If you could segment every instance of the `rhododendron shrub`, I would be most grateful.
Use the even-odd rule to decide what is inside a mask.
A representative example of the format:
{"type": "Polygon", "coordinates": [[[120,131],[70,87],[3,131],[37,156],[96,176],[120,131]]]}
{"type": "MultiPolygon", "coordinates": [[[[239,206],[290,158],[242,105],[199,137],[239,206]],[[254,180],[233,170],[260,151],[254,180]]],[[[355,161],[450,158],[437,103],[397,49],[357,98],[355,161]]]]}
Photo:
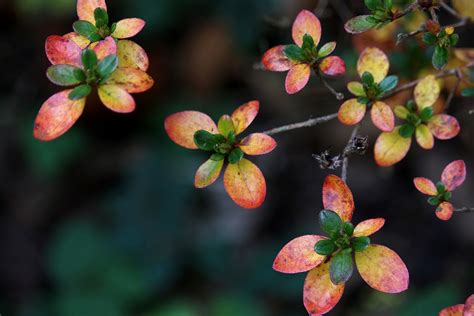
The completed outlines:
{"type": "Polygon", "coordinates": [[[274,150],[277,144],[273,138],[263,133],[254,133],[242,138],[238,136],[246,130],[258,114],[259,108],[259,101],[252,101],[241,106],[234,111],[231,116],[225,115],[220,118],[217,124],[206,114],[194,111],[186,111],[177,113],[170,116],[165,120],[165,129],[168,135],[176,144],[189,149],[199,149],[210,154],[209,159],[200,166],[196,172],[194,184],[196,188],[204,188],[214,183],[218,178],[226,161],[227,165],[224,174],[224,186],[227,192],[234,202],[243,208],[252,209],[260,207],[265,200],[266,192],[266,183],[263,175],[259,168],[245,157],[245,155],[253,156],[267,154],[274,150]]]}
{"type": "Polygon", "coordinates": [[[380,135],[376,141],[374,151],[376,163],[380,166],[387,167],[395,164],[399,162],[407,155],[412,143],[412,138],[414,135],[418,145],[424,149],[429,150],[433,148],[435,138],[442,140],[448,140],[457,136],[460,131],[460,126],[456,118],[448,114],[434,113],[433,106],[438,99],[440,92],[439,84],[433,75],[429,75],[419,82],[415,88],[414,95],[415,101],[409,101],[406,106],[396,106],[395,113],[398,118],[404,121],[404,124],[398,126],[391,132],[385,132],[380,135]]]}
{"type": "Polygon", "coordinates": [[[429,196],[428,203],[431,205],[436,206],[436,216],[442,220],[449,220],[452,216],[455,209],[452,203],[448,201],[452,198],[452,192],[457,188],[463,184],[466,178],[466,166],[463,160],[457,160],[449,164],[442,173],[441,179],[442,180],[435,185],[431,180],[421,177],[414,178],[414,182],[415,186],[420,192],[429,196]]]}
{"type": "Polygon", "coordinates": [[[336,76],[344,74],[346,70],[345,62],[339,56],[328,56],[336,49],[336,42],[328,42],[318,49],[322,30],[320,21],[314,14],[306,10],[302,10],[299,14],[294,22],[292,29],[292,36],[295,44],[287,45],[280,45],[272,48],[265,53],[263,57],[262,62],[265,68],[271,71],[283,72],[288,71],[285,84],[285,87],[288,94],[293,94],[302,90],[307,84],[310,78],[313,69],[317,74],[322,73],[329,76],[336,76]]]}
{"type": "Polygon", "coordinates": [[[389,68],[389,60],[385,53],[379,49],[374,47],[368,47],[360,55],[357,65],[357,70],[363,83],[354,81],[347,84],[348,89],[356,98],[350,99],[343,103],[338,112],[339,121],[346,125],[354,125],[360,123],[364,117],[368,107],[371,108],[371,118],[374,125],[382,131],[387,132],[391,132],[394,128],[395,117],[390,106],[381,100],[384,95],[395,89],[398,83],[398,76],[387,76],[389,68]]]}
{"type": "Polygon", "coordinates": [[[144,24],[133,19],[122,20],[109,29],[105,1],[79,0],[77,4],[78,15],[82,20],[74,24],[75,33],[70,33],[63,36],[51,36],[47,38],[45,46],[46,54],[52,65],[47,71],[47,76],[50,81],[59,86],[68,87],[68,89],[58,93],[49,98],[42,106],[36,118],[34,128],[34,136],[38,139],[45,141],[51,141],[66,133],[75,123],[83,113],[87,97],[96,89],[100,99],[105,106],[117,113],[129,113],[135,110],[136,104],[131,94],[144,92],[151,88],[155,82],[146,72],[149,65],[148,58],[143,49],[131,41],[117,41],[117,38],[125,38],[133,36],[140,31],[144,24]]]}
{"type": "Polygon", "coordinates": [[[304,285],[303,298],[306,309],[310,315],[318,315],[327,313],[338,303],[344,291],[345,284],[350,278],[354,269],[354,263],[362,278],[369,286],[376,290],[387,293],[398,293],[408,289],[409,281],[409,274],[406,266],[400,257],[392,250],[384,246],[372,244],[369,237],[382,228],[385,222],[383,218],[370,219],[362,222],[355,226],[351,222],[355,206],[351,190],[342,179],[334,175],[329,175],[324,181],[322,193],[324,210],[319,213],[319,222],[321,229],[329,236],[313,235],[307,235],[296,238],[283,247],[274,261],[273,268],[277,271],[290,274],[308,272],[304,285]]]}

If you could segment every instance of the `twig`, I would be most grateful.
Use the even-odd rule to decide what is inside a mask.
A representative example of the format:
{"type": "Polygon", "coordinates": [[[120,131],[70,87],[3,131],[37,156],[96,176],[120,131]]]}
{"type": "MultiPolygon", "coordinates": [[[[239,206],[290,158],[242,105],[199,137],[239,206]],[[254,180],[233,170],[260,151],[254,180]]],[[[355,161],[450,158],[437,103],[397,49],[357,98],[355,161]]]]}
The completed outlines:
{"type": "Polygon", "coordinates": [[[455,209],[455,212],[467,213],[468,212],[474,212],[474,207],[461,207],[463,208],[459,208],[455,209]]]}
{"type": "Polygon", "coordinates": [[[432,7],[428,10],[430,11],[430,16],[431,14],[432,20],[433,20],[437,23],[439,23],[439,20],[434,7],[432,7]]]}
{"type": "Polygon", "coordinates": [[[456,73],[456,77],[457,79],[455,84],[451,90],[446,102],[445,106],[445,110],[448,110],[457,91],[459,87],[462,80],[462,75],[458,69],[457,69],[456,73]]]}
{"type": "Polygon", "coordinates": [[[349,140],[343,152],[343,162],[341,174],[341,177],[344,182],[347,182],[347,177],[349,162],[349,157],[351,152],[352,142],[355,137],[356,137],[358,132],[360,128],[360,124],[359,124],[354,127],[349,140]]]}
{"type": "Polygon", "coordinates": [[[322,123],[328,122],[337,118],[339,114],[335,113],[333,114],[332,114],[307,120],[302,122],[291,124],[279,127],[263,132],[262,133],[269,135],[274,135],[280,133],[302,128],[315,126],[322,123]]]}
{"type": "Polygon", "coordinates": [[[323,83],[330,92],[335,96],[337,100],[343,100],[345,97],[343,93],[339,92],[336,91],[326,80],[318,69],[315,69],[315,72],[318,77],[323,83]]]}
{"type": "Polygon", "coordinates": [[[448,5],[442,0],[441,0],[440,4],[448,13],[457,18],[461,20],[465,18],[464,17],[458,14],[458,12],[448,5]]]}

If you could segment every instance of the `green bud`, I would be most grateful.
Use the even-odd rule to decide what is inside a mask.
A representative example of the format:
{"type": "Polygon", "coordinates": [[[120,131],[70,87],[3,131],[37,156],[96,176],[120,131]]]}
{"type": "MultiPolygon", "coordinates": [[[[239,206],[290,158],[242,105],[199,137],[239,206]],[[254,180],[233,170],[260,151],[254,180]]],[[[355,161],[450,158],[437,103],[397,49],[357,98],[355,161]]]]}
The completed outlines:
{"type": "Polygon", "coordinates": [[[443,197],[445,201],[449,201],[452,197],[452,192],[445,192],[443,196],[443,197]]]}
{"type": "Polygon", "coordinates": [[[75,32],[87,38],[91,41],[94,42],[98,41],[102,39],[97,33],[97,27],[88,21],[80,20],[73,23],[73,28],[75,32]]]}
{"type": "Polygon", "coordinates": [[[432,118],[433,114],[433,108],[431,107],[426,107],[421,111],[419,116],[422,121],[426,122],[430,120],[432,118]]]}
{"type": "Polygon", "coordinates": [[[96,53],[93,50],[89,49],[85,49],[82,53],[82,62],[86,70],[94,69],[97,65],[97,61],[98,62],[96,53]]]}
{"type": "Polygon", "coordinates": [[[99,28],[106,26],[108,26],[109,22],[109,17],[107,11],[103,8],[99,7],[94,10],[94,16],[96,23],[96,27],[99,28]]]}
{"type": "Polygon", "coordinates": [[[353,235],[354,230],[354,226],[353,224],[349,222],[345,222],[343,225],[343,231],[344,231],[346,235],[351,236],[353,235]]]}
{"type": "Polygon", "coordinates": [[[299,46],[295,45],[291,44],[293,45],[288,45],[284,48],[284,52],[285,56],[291,60],[300,62],[303,61],[304,61],[305,57],[303,51],[299,46]]]}
{"type": "Polygon", "coordinates": [[[432,46],[436,44],[438,40],[437,36],[431,33],[431,32],[427,32],[423,34],[423,42],[427,45],[432,46]]]}
{"type": "Polygon", "coordinates": [[[207,151],[211,151],[215,150],[217,145],[218,145],[222,142],[223,138],[221,135],[216,135],[204,130],[198,130],[194,135],[194,141],[197,147],[202,150],[207,151]]]}
{"type": "Polygon", "coordinates": [[[362,74],[362,82],[366,85],[370,87],[371,86],[374,84],[374,79],[373,75],[369,72],[368,73],[367,71],[362,74]]]}
{"type": "Polygon", "coordinates": [[[415,128],[413,125],[409,124],[405,124],[400,127],[399,132],[400,135],[405,138],[409,138],[412,137],[415,132],[415,128]]]}
{"type": "Polygon", "coordinates": [[[438,194],[443,194],[447,191],[446,190],[445,186],[443,182],[438,182],[436,185],[437,190],[438,194]]]}
{"type": "Polygon", "coordinates": [[[436,197],[432,197],[428,198],[427,202],[431,205],[436,206],[437,206],[442,202],[436,197]]]}
{"type": "Polygon", "coordinates": [[[444,47],[438,46],[436,46],[432,58],[432,62],[433,66],[437,69],[441,69],[444,68],[448,61],[448,49],[444,47]]]}

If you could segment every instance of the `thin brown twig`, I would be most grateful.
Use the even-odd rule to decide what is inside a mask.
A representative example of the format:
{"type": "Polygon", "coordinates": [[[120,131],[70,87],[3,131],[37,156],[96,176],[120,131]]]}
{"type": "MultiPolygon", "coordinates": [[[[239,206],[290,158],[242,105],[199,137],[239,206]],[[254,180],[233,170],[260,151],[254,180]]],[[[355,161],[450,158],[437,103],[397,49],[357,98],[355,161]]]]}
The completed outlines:
{"type": "Polygon", "coordinates": [[[341,173],[341,177],[344,182],[347,182],[348,169],[349,165],[349,158],[351,151],[352,143],[353,139],[357,136],[358,133],[360,128],[360,124],[357,124],[354,128],[352,132],[349,140],[346,146],[345,147],[342,155],[343,159],[342,169],[341,173]]]}
{"type": "Polygon", "coordinates": [[[310,119],[302,122],[296,123],[291,124],[279,127],[263,132],[262,133],[269,135],[274,135],[280,133],[289,131],[301,128],[310,127],[312,127],[322,123],[328,122],[337,118],[338,117],[338,113],[328,115],[310,119]]]}
{"type": "Polygon", "coordinates": [[[457,69],[456,70],[456,77],[457,79],[455,84],[451,90],[446,102],[445,107],[446,112],[449,109],[452,102],[459,87],[462,80],[462,76],[461,72],[457,69]]]}
{"type": "Polygon", "coordinates": [[[318,69],[315,69],[315,72],[318,77],[323,83],[328,90],[335,96],[337,100],[342,100],[345,98],[344,94],[335,90],[326,80],[318,69]]]}

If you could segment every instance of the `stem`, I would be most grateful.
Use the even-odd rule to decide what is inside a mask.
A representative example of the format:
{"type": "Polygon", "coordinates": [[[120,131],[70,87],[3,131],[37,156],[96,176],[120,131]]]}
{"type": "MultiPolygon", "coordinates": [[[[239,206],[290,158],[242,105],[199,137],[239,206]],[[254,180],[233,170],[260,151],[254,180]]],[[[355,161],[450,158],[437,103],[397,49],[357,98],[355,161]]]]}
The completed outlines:
{"type": "Polygon", "coordinates": [[[457,72],[456,70],[456,75],[457,79],[455,84],[451,90],[445,105],[445,110],[446,112],[449,108],[459,87],[462,80],[462,75],[459,70],[457,72]]]}
{"type": "Polygon", "coordinates": [[[394,21],[403,17],[409,13],[415,10],[416,9],[418,9],[418,1],[414,0],[416,1],[413,2],[408,6],[401,12],[397,14],[393,17],[392,21],[394,21]]]}
{"type": "Polygon", "coordinates": [[[351,146],[352,140],[356,137],[358,132],[360,128],[360,124],[356,125],[352,132],[349,140],[343,152],[343,163],[342,168],[341,177],[344,182],[347,182],[347,178],[349,163],[349,156],[351,152],[351,146]]]}
{"type": "Polygon", "coordinates": [[[455,212],[459,212],[463,213],[474,212],[474,207],[463,207],[455,209],[455,212]]]}
{"type": "Polygon", "coordinates": [[[328,122],[337,118],[339,114],[336,113],[328,115],[310,119],[302,122],[296,123],[291,124],[279,127],[263,132],[262,133],[269,135],[274,135],[280,133],[302,128],[315,126],[322,123],[328,122]]]}
{"type": "Polygon", "coordinates": [[[315,72],[318,77],[323,83],[330,92],[335,96],[337,100],[343,100],[345,97],[343,93],[338,92],[328,83],[319,70],[315,68],[315,72]]]}

